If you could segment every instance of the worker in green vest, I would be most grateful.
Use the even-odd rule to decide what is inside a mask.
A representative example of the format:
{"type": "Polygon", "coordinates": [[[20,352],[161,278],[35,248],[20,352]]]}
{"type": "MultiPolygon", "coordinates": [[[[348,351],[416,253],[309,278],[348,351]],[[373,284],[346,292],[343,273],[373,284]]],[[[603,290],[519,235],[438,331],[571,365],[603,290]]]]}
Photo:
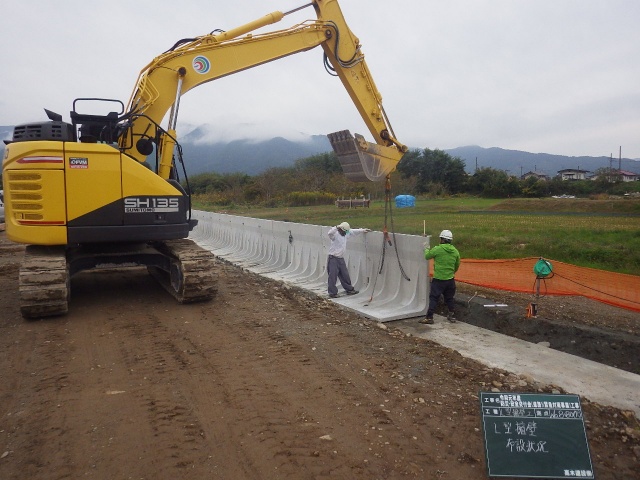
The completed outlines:
{"type": "Polygon", "coordinates": [[[425,318],[420,320],[419,323],[428,324],[434,324],[433,315],[441,295],[443,296],[446,305],[448,309],[448,313],[447,317],[450,322],[455,322],[455,307],[454,298],[456,290],[455,275],[460,265],[460,255],[456,247],[452,245],[453,236],[451,230],[443,230],[440,234],[440,244],[432,248],[425,244],[424,256],[426,260],[434,259],[434,271],[430,286],[429,303],[427,313],[425,318]]]}

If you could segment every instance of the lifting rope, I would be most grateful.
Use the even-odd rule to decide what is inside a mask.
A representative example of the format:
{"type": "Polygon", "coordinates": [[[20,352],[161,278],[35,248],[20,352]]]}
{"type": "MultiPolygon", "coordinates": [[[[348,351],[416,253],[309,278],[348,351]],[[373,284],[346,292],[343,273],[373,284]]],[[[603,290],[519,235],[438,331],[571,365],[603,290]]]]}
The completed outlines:
{"type": "Polygon", "coordinates": [[[382,273],[385,261],[387,245],[394,247],[398,264],[402,276],[406,281],[411,281],[409,277],[406,273],[401,263],[396,240],[392,209],[391,194],[391,189],[390,174],[387,173],[385,183],[385,213],[383,231],[383,241],[380,262],[380,266],[376,273],[371,296],[367,304],[373,301],[378,275],[382,273]],[[393,239],[393,243],[390,237],[387,225],[389,219],[391,226],[391,236],[393,239]]]}

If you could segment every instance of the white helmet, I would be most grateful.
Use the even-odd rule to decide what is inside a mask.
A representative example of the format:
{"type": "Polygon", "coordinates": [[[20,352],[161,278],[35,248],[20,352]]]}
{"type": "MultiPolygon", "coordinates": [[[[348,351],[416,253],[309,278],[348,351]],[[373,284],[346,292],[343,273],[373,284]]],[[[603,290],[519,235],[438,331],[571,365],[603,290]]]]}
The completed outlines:
{"type": "Polygon", "coordinates": [[[337,227],[346,232],[347,232],[350,230],[350,226],[349,223],[345,222],[341,222],[337,227]]]}
{"type": "Polygon", "coordinates": [[[453,238],[452,232],[449,230],[444,230],[440,233],[439,237],[448,240],[452,240],[453,238]]]}

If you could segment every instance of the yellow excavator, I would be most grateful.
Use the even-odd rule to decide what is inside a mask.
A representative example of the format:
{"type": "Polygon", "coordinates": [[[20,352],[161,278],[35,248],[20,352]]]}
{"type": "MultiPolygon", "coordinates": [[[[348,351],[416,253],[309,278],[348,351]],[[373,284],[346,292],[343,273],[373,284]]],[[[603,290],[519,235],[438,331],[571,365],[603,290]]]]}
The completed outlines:
{"type": "Polygon", "coordinates": [[[186,238],[198,221],[191,218],[190,194],[176,129],[181,96],[198,85],[322,45],[327,71],[339,77],[376,142],[372,143],[345,130],[327,135],[348,179],[356,181],[381,181],[391,173],[408,148],[396,140],[382,106],[382,100],[366,64],[359,41],[350,30],[336,0],[317,0],[286,13],[277,11],[229,31],[215,31],[207,35],[181,40],[142,69],[128,105],[113,99],[77,98],[70,113],[71,123],[64,122],[61,115],[45,110],[50,121],[15,126],[12,140],[7,141],[3,163],[6,229],[9,240],[27,245],[19,276],[20,308],[25,319],[64,314],[68,311],[71,277],[84,269],[144,266],[182,303],[212,299],[216,290],[213,255],[186,238]],[[280,21],[288,14],[312,6],[317,18],[271,33],[251,33],[280,21]],[[107,115],[86,114],[82,108],[99,102],[106,107],[107,115]],[[164,129],[160,124],[168,113],[168,125],[164,129]]]}

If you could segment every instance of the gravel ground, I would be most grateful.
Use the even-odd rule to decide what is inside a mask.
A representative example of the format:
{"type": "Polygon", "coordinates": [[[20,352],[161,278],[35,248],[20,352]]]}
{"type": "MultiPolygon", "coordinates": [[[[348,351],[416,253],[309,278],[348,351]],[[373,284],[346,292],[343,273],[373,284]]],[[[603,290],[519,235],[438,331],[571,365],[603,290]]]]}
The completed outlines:
{"type": "MultiPolygon", "coordinates": [[[[403,334],[391,324],[381,325],[340,309],[331,302],[246,272],[223,262],[218,263],[219,294],[212,302],[179,306],[141,269],[81,273],[72,280],[71,310],[67,316],[27,322],[19,314],[17,285],[21,246],[12,244],[0,233],[0,370],[0,479],[98,478],[103,479],[192,479],[196,478],[245,479],[485,479],[486,472],[478,396],[479,391],[554,392],[560,389],[479,364],[432,342],[403,334]]],[[[581,399],[596,479],[640,479],[640,425],[633,414],[581,399]]],[[[547,299],[541,306],[541,315],[551,313],[566,322],[596,323],[638,334],[637,316],[607,306],[603,317],[599,306],[580,298],[547,299]]],[[[528,304],[528,297],[482,290],[489,297],[528,304]]]]}

